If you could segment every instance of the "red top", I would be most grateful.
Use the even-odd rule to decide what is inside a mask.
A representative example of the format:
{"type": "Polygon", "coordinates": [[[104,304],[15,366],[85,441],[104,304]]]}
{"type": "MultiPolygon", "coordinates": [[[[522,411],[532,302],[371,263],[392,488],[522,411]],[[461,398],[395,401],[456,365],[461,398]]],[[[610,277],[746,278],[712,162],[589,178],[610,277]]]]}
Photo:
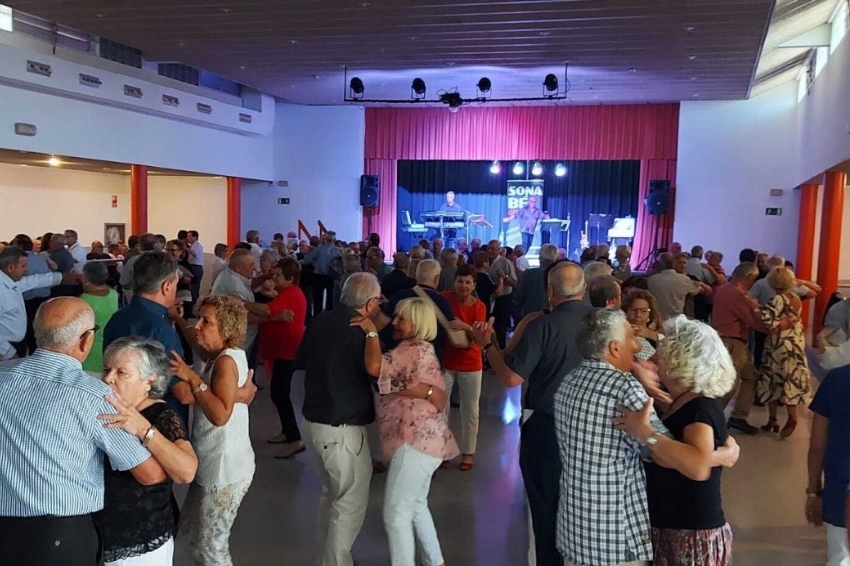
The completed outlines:
{"type": "MultiPolygon", "coordinates": [[[[456,348],[447,340],[445,344],[443,363],[444,368],[448,370],[466,372],[483,370],[483,364],[481,348],[476,342],[471,347],[463,349],[456,348]]],[[[480,300],[476,300],[472,305],[463,305],[454,291],[446,291],[441,293],[449,302],[456,318],[470,325],[476,322],[486,322],[486,307],[480,300]]]]}
{"type": "Polygon", "coordinates": [[[767,331],[759,317],[758,311],[754,311],[747,302],[747,295],[745,291],[733,283],[729,282],[717,288],[714,293],[714,305],[712,313],[712,325],[720,336],[740,339],[745,341],[748,339],[750,328],[763,332],[767,331]]]}
{"type": "Polygon", "coordinates": [[[269,303],[270,318],[285,310],[290,310],[294,312],[294,319],[288,322],[280,321],[274,321],[266,322],[260,325],[260,355],[265,360],[294,360],[298,348],[304,336],[307,304],[305,296],[298,285],[290,285],[284,289],[269,303]]]}

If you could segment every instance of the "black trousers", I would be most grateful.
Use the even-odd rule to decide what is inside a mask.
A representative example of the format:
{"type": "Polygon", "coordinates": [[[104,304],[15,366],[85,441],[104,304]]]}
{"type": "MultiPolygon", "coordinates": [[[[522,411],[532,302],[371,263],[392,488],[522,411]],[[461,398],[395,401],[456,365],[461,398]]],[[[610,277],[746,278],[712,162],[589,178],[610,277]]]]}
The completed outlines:
{"type": "Polygon", "coordinates": [[[327,275],[319,274],[313,274],[313,315],[316,316],[325,310],[332,310],[333,306],[333,298],[334,282],[333,278],[327,275]]]}
{"type": "Polygon", "coordinates": [[[556,531],[561,467],[553,417],[536,411],[521,427],[520,466],[531,513],[535,544],[537,566],[562,566],[564,561],[556,546],[556,531]]]}
{"type": "Polygon", "coordinates": [[[270,388],[271,399],[277,409],[281,425],[281,431],[286,438],[288,442],[295,442],[302,439],[290,395],[292,379],[295,368],[295,361],[278,359],[273,361],[272,378],[270,388]]]}
{"type": "Polygon", "coordinates": [[[69,517],[0,517],[0,564],[5,566],[94,566],[98,564],[101,547],[100,538],[90,515],[69,517]]]}
{"type": "Polygon", "coordinates": [[[190,270],[192,273],[193,277],[190,289],[192,297],[192,304],[196,303],[199,297],[201,285],[204,273],[204,268],[200,265],[190,265],[190,270]]]}
{"type": "Polygon", "coordinates": [[[767,334],[758,331],[754,331],[753,351],[754,364],[757,370],[761,368],[765,344],[767,334]]]}
{"type": "Polygon", "coordinates": [[[510,326],[511,319],[511,315],[513,311],[513,294],[499,296],[495,299],[492,314],[494,318],[494,328],[500,348],[504,349],[506,345],[506,340],[507,332],[510,326]]]}
{"type": "Polygon", "coordinates": [[[44,302],[48,300],[48,297],[40,298],[27,299],[25,302],[25,307],[27,318],[27,332],[23,344],[26,351],[25,355],[32,354],[36,348],[36,344],[33,327],[34,319],[38,309],[44,302]]]}

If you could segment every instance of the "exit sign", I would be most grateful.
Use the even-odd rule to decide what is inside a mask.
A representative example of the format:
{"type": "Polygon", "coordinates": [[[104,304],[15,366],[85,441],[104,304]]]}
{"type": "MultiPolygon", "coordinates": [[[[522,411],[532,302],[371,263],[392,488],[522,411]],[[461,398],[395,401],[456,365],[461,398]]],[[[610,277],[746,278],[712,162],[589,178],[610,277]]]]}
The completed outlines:
{"type": "Polygon", "coordinates": [[[277,201],[279,205],[289,205],[290,203],[290,199],[288,198],[278,198],[277,201]]]}
{"type": "Polygon", "coordinates": [[[781,216],[782,214],[782,208],[766,208],[766,210],[765,214],[769,216],[781,216]]]}

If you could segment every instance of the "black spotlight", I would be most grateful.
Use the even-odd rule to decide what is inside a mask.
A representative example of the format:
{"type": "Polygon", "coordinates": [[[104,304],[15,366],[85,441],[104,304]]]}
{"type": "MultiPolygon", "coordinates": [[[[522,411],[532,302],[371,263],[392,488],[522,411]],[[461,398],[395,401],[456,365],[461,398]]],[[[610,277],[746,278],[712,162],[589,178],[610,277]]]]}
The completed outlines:
{"type": "Polygon", "coordinates": [[[543,85],[548,93],[557,93],[559,84],[557,76],[553,74],[549,74],[544,78],[543,85]]]}
{"type": "Polygon", "coordinates": [[[423,98],[426,92],[426,85],[424,80],[418,77],[413,80],[411,87],[412,90],[415,94],[415,98],[423,98]]]}
{"type": "Polygon", "coordinates": [[[362,96],[365,89],[363,81],[358,77],[353,77],[350,82],[349,86],[351,91],[353,95],[358,96],[362,96]]]}
{"type": "Polygon", "coordinates": [[[487,93],[491,90],[492,85],[490,80],[486,77],[482,77],[477,84],[477,88],[482,94],[487,93]]]}

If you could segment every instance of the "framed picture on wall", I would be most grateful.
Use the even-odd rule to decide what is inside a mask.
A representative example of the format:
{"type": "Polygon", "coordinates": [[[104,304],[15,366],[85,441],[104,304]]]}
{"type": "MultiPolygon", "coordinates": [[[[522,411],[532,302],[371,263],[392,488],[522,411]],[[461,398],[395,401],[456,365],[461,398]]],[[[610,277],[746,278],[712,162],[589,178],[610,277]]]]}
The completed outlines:
{"type": "Polygon", "coordinates": [[[103,241],[105,247],[111,244],[121,242],[126,243],[125,234],[125,223],[104,223],[104,237],[103,241]]]}

